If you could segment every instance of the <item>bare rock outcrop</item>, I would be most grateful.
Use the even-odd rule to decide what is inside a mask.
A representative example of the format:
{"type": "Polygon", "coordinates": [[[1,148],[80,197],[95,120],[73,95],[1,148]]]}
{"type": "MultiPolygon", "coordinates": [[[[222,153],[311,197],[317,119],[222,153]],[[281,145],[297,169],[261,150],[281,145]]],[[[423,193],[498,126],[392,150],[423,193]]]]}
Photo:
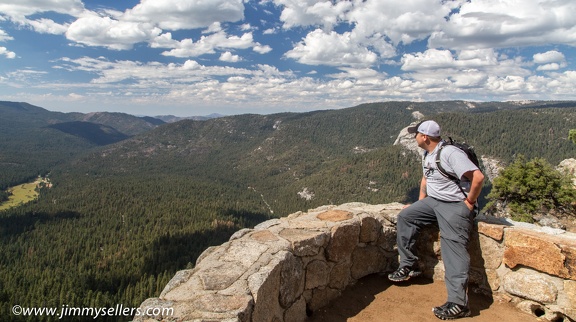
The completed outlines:
{"type": "Polygon", "coordinates": [[[573,183],[576,187],[576,159],[572,158],[569,159],[566,159],[560,162],[560,163],[557,167],[557,169],[566,175],[571,177],[573,183]]]}
{"type": "Polygon", "coordinates": [[[399,133],[393,145],[400,145],[407,149],[408,150],[418,155],[422,156],[424,151],[420,148],[419,148],[415,140],[414,139],[414,134],[412,134],[408,133],[408,127],[418,124],[418,121],[415,121],[408,126],[402,129],[399,133]]]}
{"type": "Polygon", "coordinates": [[[499,173],[504,167],[501,161],[495,158],[490,157],[483,155],[479,158],[481,159],[482,168],[483,172],[486,176],[491,183],[499,174],[499,173]]]}

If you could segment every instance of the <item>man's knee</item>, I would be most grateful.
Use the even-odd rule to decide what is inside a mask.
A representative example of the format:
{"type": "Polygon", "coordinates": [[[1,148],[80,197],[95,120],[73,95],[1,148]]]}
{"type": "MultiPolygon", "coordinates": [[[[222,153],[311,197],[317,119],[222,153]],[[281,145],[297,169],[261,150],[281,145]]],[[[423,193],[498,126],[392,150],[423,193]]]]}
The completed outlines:
{"type": "Polygon", "coordinates": [[[399,214],[398,212],[397,219],[397,226],[403,225],[408,223],[411,222],[410,217],[411,219],[411,215],[410,206],[409,207],[402,209],[399,214]]]}
{"type": "Polygon", "coordinates": [[[406,222],[411,222],[417,219],[421,216],[421,206],[419,206],[415,203],[416,204],[411,204],[400,211],[397,217],[399,221],[402,220],[406,222]]]}

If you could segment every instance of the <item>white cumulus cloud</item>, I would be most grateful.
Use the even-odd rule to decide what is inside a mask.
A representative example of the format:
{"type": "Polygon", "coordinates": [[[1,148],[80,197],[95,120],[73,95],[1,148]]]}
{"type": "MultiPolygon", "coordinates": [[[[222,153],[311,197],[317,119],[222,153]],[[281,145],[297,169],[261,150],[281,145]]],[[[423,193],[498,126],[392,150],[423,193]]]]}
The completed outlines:
{"type": "Polygon", "coordinates": [[[161,53],[166,56],[183,57],[194,57],[206,54],[214,53],[218,50],[224,50],[229,48],[240,49],[245,49],[253,47],[260,48],[260,44],[255,42],[254,41],[252,33],[246,33],[241,36],[229,35],[222,31],[209,35],[203,36],[196,42],[189,38],[173,44],[174,49],[161,53]]]}
{"type": "Polygon", "coordinates": [[[449,16],[449,20],[438,25],[439,29],[431,34],[428,46],[436,48],[441,47],[455,49],[499,48],[519,46],[550,44],[561,44],[576,45],[576,14],[576,2],[569,0],[550,1],[536,0],[530,0],[519,2],[515,0],[472,0],[462,4],[457,12],[449,16]]]}
{"type": "Polygon", "coordinates": [[[230,62],[234,62],[232,63],[238,62],[241,60],[240,56],[232,54],[231,52],[227,51],[223,53],[222,53],[219,59],[221,60],[219,61],[230,62]]]}
{"type": "Polygon", "coordinates": [[[555,50],[551,50],[553,51],[548,51],[544,53],[539,53],[534,55],[533,58],[534,63],[539,64],[537,68],[538,71],[551,71],[558,70],[567,66],[567,63],[564,54],[555,50]]]}
{"type": "Polygon", "coordinates": [[[11,21],[19,25],[28,26],[37,32],[41,33],[62,34],[67,30],[68,23],[58,23],[50,19],[43,18],[37,19],[30,18],[31,16],[48,12],[54,12],[75,17],[81,16],[85,11],[83,2],[80,0],[21,0],[17,1],[6,1],[0,2],[0,18],[4,16],[11,21]]]}
{"type": "Polygon", "coordinates": [[[9,36],[4,30],[0,29],[0,41],[2,41],[13,40],[13,37],[9,36]]]}
{"type": "Polygon", "coordinates": [[[323,26],[329,29],[343,19],[344,13],[350,9],[353,3],[349,1],[337,1],[297,0],[274,0],[275,4],[283,8],[280,19],[283,23],[283,28],[290,28],[304,26],[323,26]]]}
{"type": "Polygon", "coordinates": [[[14,52],[10,51],[5,47],[0,47],[0,55],[5,56],[7,58],[12,59],[16,57],[16,54],[14,52]]]}
{"type": "Polygon", "coordinates": [[[94,15],[84,17],[80,18],[70,25],[66,33],[67,38],[82,44],[93,46],[101,46],[116,50],[124,50],[132,48],[134,44],[154,39],[161,33],[160,29],[146,23],[128,22],[115,20],[109,17],[102,17],[94,15]]]}
{"type": "Polygon", "coordinates": [[[212,23],[226,21],[235,22],[243,19],[244,15],[244,5],[242,0],[188,0],[184,1],[180,0],[143,0],[132,9],[127,10],[122,19],[129,21],[152,23],[165,30],[175,30],[200,28],[210,26],[212,23]]]}
{"type": "Polygon", "coordinates": [[[564,62],[565,60],[565,55],[558,51],[552,50],[553,51],[548,51],[544,53],[540,53],[533,55],[533,59],[535,63],[540,64],[553,63],[564,62]]]}
{"type": "Polygon", "coordinates": [[[375,63],[377,59],[377,55],[365,47],[360,45],[354,38],[353,34],[349,32],[343,34],[339,34],[333,31],[328,33],[316,28],[316,30],[308,34],[304,40],[298,44],[291,50],[285,54],[286,57],[294,59],[304,64],[317,65],[348,66],[369,66],[375,63]]]}

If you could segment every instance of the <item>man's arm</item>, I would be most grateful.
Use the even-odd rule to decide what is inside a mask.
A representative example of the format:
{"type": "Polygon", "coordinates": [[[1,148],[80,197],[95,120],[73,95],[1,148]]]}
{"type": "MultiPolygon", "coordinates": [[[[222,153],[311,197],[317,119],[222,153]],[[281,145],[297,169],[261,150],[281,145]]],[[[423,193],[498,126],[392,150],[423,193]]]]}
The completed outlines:
{"type": "Polygon", "coordinates": [[[427,177],[423,176],[421,181],[419,195],[419,200],[423,199],[427,196],[426,187],[426,178],[427,177]]]}
{"type": "Polygon", "coordinates": [[[466,205],[472,210],[474,208],[474,204],[479,196],[483,185],[484,177],[483,173],[479,169],[474,171],[469,171],[463,174],[471,182],[470,186],[470,190],[468,194],[467,200],[465,200],[466,205]],[[472,200],[472,203],[468,202],[472,200]]]}

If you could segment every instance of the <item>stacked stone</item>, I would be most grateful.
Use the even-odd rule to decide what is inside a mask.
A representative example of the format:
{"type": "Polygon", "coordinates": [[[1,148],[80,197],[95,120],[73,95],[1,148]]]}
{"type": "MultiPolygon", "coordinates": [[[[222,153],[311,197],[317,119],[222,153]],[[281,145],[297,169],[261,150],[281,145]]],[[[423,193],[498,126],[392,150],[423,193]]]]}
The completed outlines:
{"type": "Polygon", "coordinates": [[[158,298],[148,299],[141,306],[141,311],[145,312],[147,308],[173,308],[173,316],[145,316],[135,317],[135,321],[176,320],[195,321],[305,321],[308,312],[321,308],[340,295],[344,289],[366,275],[389,270],[397,261],[394,221],[402,205],[394,204],[372,206],[360,203],[350,203],[338,207],[326,206],[303,213],[299,212],[284,218],[266,221],[251,229],[243,229],[234,234],[229,241],[219,246],[208,248],[198,259],[194,269],[181,271],[170,281],[158,298]]]}

